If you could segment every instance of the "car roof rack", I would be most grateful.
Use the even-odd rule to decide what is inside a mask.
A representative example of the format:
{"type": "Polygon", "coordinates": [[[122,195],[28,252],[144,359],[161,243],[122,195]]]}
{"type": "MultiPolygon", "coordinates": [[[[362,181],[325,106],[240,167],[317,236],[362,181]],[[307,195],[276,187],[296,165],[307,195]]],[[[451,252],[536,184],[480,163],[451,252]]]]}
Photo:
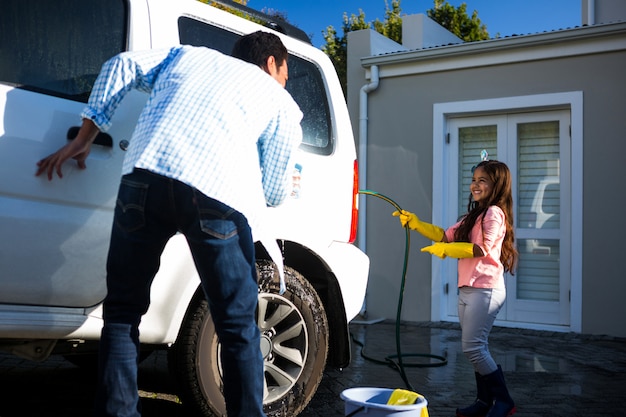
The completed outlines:
{"type": "Polygon", "coordinates": [[[232,0],[209,0],[209,4],[214,3],[242,12],[259,21],[265,26],[284,34],[300,40],[310,44],[312,44],[311,40],[307,34],[301,29],[289,23],[283,19],[277,16],[272,16],[267,14],[235,2],[232,0]]]}

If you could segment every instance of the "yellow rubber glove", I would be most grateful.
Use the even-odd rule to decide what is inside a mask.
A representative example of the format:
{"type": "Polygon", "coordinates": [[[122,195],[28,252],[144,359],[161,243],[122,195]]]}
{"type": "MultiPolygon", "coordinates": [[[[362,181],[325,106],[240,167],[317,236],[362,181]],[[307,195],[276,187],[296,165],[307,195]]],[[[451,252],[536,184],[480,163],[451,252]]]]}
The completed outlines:
{"type": "Polygon", "coordinates": [[[427,252],[437,256],[443,259],[447,256],[458,259],[463,258],[474,258],[474,244],[465,242],[455,242],[449,243],[437,242],[430,246],[425,247],[420,250],[423,252],[427,252]]]}
{"type": "Polygon", "coordinates": [[[416,214],[404,210],[392,212],[392,215],[399,218],[401,224],[404,228],[408,224],[409,228],[418,232],[427,238],[436,242],[440,242],[443,238],[444,234],[444,230],[437,226],[421,221],[416,214]]]}

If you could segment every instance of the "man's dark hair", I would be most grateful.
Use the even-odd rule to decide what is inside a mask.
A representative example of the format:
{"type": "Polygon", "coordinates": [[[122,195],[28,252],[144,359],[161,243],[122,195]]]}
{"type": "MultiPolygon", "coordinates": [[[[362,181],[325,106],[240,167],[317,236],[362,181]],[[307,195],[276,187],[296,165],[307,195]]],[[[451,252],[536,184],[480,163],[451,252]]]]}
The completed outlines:
{"type": "Polygon", "coordinates": [[[270,56],[274,56],[277,66],[281,66],[288,56],[288,51],[278,36],[265,31],[257,31],[241,37],[235,44],[231,53],[232,56],[256,65],[265,69],[267,60],[270,56]]]}

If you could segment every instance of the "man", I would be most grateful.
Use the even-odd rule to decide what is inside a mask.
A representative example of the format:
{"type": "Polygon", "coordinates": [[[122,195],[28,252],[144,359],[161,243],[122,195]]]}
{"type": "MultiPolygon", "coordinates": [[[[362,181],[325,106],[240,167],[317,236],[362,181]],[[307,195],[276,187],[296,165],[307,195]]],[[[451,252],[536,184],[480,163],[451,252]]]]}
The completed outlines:
{"type": "Polygon", "coordinates": [[[96,416],[140,416],[140,405],[137,389],[137,358],[139,347],[139,323],[149,304],[150,285],[159,267],[160,256],[169,238],[179,232],[186,235],[220,340],[226,405],[228,416],[263,417],[263,362],[255,316],[258,292],[252,231],[261,225],[259,215],[266,207],[280,204],[287,195],[292,166],[291,156],[301,141],[300,110],[284,87],[288,77],[287,50],[277,36],[264,32],[256,32],[239,39],[233,54],[254,64],[202,47],[180,46],[165,50],[121,53],[105,63],[95,84],[87,106],[81,114],[83,123],[76,139],[39,162],[36,175],[46,174],[51,180],[55,172],[62,178],[62,164],[72,157],[83,169],[93,141],[99,131],[108,129],[115,110],[128,91],[135,89],[151,93],[139,119],[123,167],[107,263],[107,294],[103,307],[104,324],[100,344],[99,387],[96,400],[96,416]]]}

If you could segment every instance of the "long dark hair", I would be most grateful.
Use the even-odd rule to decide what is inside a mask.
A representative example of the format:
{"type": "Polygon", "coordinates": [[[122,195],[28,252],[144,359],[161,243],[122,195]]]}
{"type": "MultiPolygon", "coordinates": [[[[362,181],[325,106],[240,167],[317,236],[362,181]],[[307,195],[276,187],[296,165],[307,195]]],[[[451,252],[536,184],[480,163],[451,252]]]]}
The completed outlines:
{"type": "Polygon", "coordinates": [[[511,179],[511,174],[506,164],[495,160],[487,160],[479,163],[475,168],[481,167],[489,178],[493,183],[493,188],[491,193],[486,200],[481,203],[473,201],[471,193],[469,197],[468,212],[464,217],[455,232],[455,241],[469,242],[471,231],[473,227],[479,219],[482,221],[489,207],[494,205],[499,207],[504,212],[506,229],[505,235],[502,246],[500,260],[504,267],[504,270],[513,274],[516,266],[518,254],[514,244],[513,213],[513,207],[511,179]]]}

